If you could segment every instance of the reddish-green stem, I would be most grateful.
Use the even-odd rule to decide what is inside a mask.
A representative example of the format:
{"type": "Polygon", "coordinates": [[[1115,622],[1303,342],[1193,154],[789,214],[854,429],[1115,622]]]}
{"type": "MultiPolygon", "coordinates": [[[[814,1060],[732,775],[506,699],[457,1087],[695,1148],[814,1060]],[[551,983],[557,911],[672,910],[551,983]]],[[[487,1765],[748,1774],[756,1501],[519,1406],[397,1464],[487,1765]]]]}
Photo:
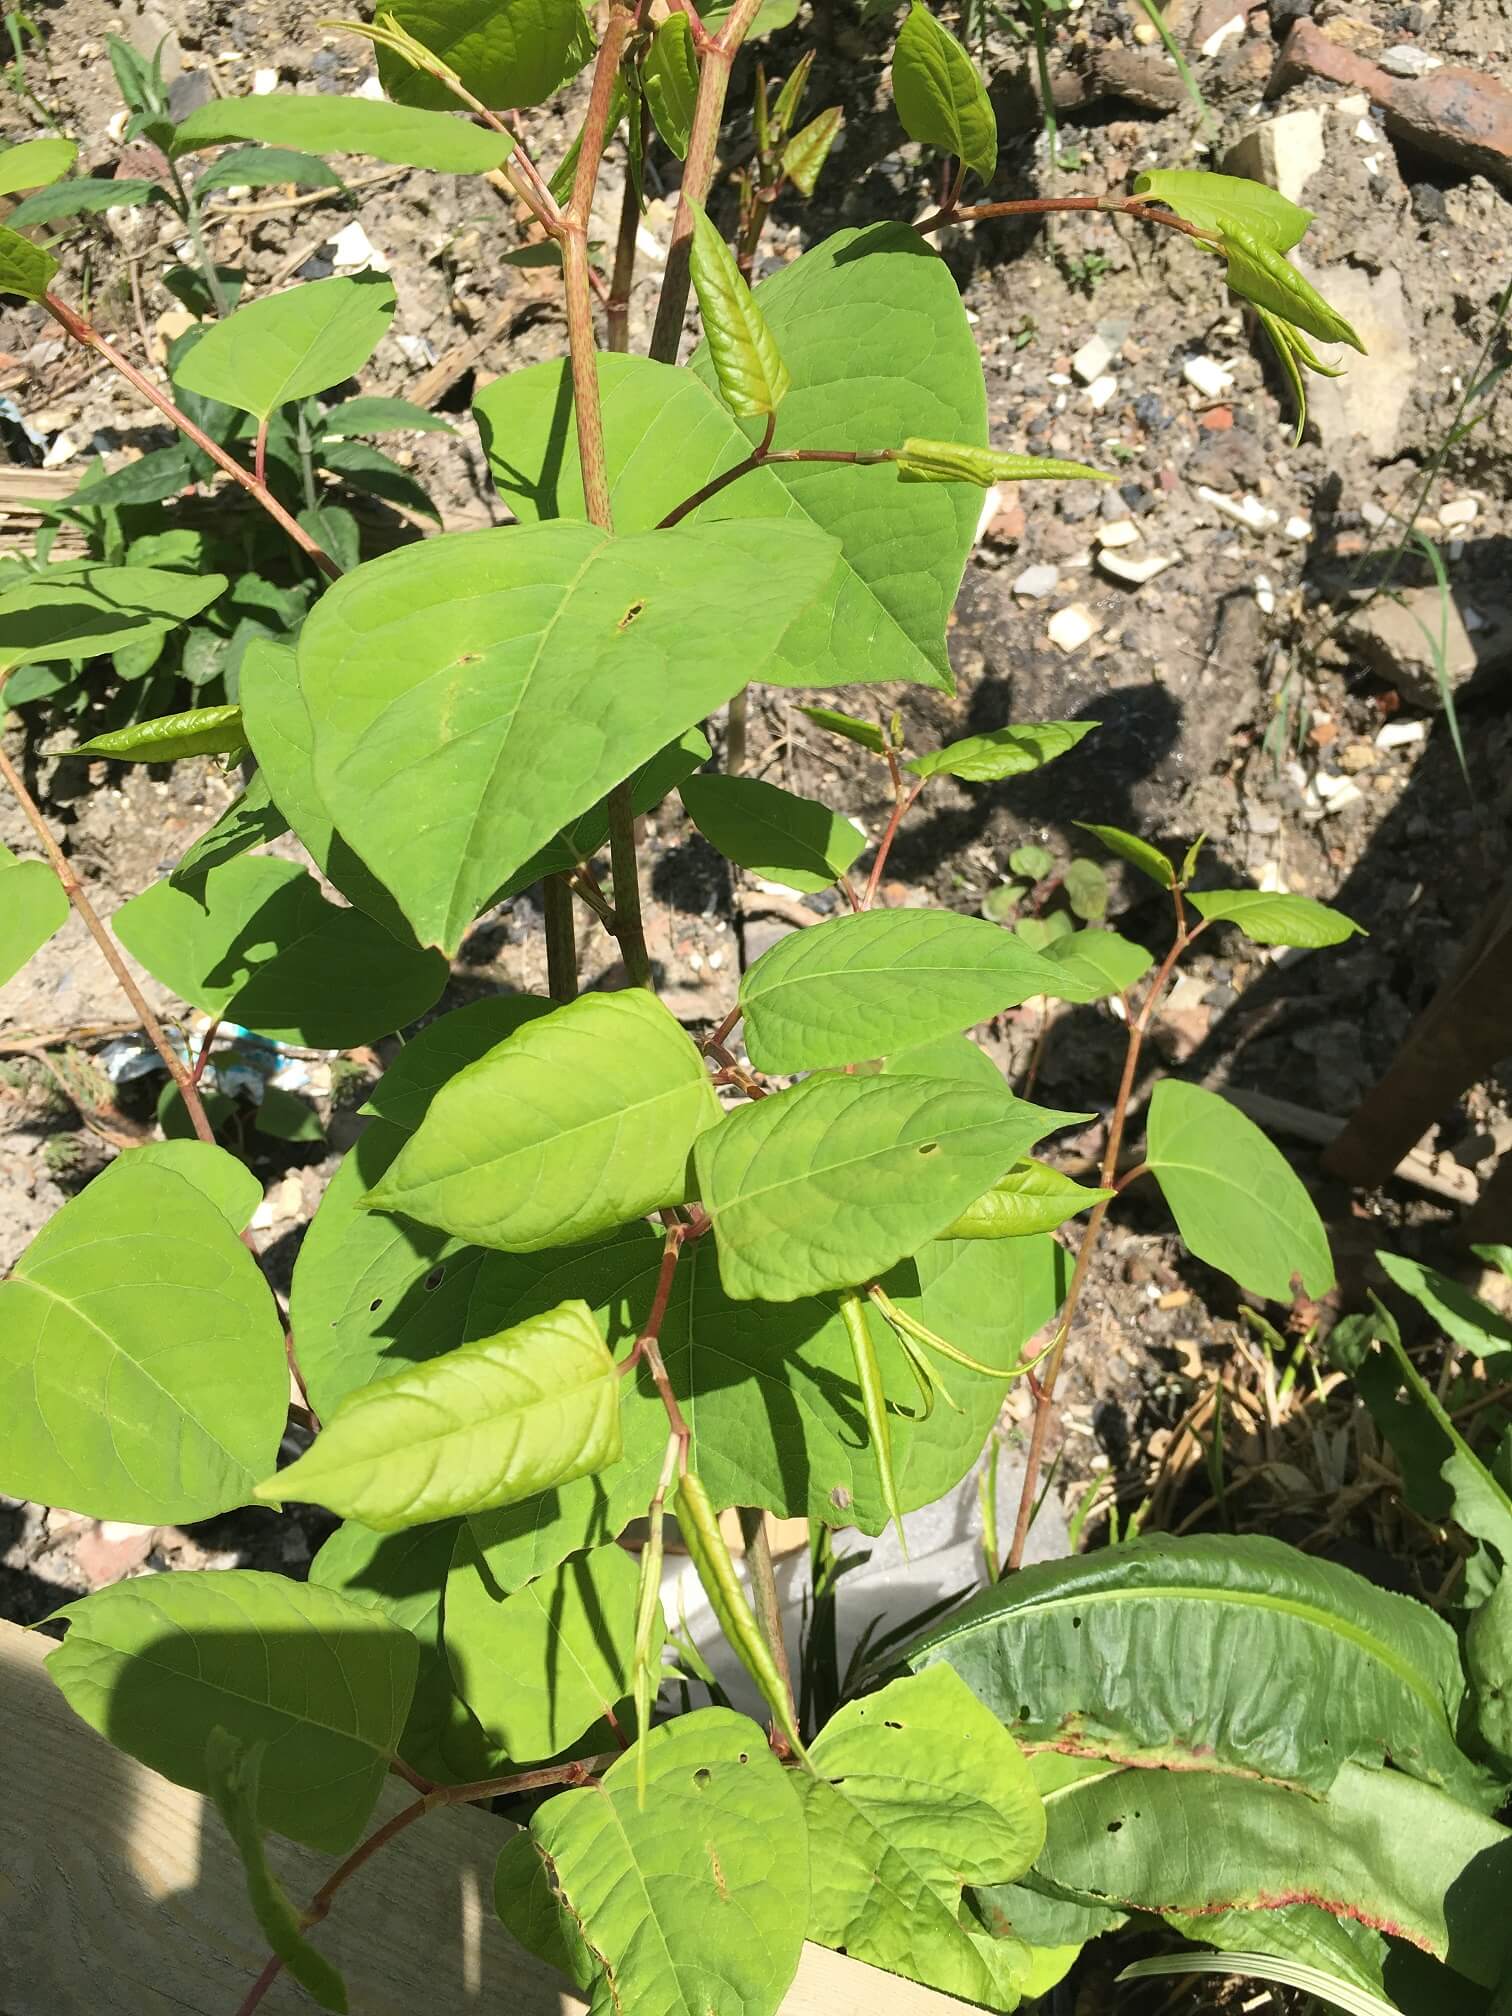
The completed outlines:
{"type": "Polygon", "coordinates": [[[741,478],[764,466],[805,463],[846,464],[854,466],[873,466],[896,460],[896,451],[890,448],[865,451],[809,449],[771,450],[767,445],[771,438],[775,416],[769,416],[766,439],[732,467],[714,477],[681,502],[658,523],[657,529],[671,529],[705,502],[741,478]]]}
{"type": "Polygon", "coordinates": [[[1197,240],[1220,245],[1220,234],[1195,225],[1169,211],[1130,197],[1107,194],[1015,199],[963,207],[943,207],[916,227],[924,235],[954,225],[981,222],[1012,216],[1081,211],[1096,211],[1125,215],[1137,221],[1165,226],[1197,240]]]}
{"type": "Polygon", "coordinates": [[[738,1511],[753,1611],[763,1639],[781,1678],[793,1719],[797,1721],[797,1709],[786,1646],[765,1510],[759,1507],[740,1507],[738,1511]]]}
{"type": "Polygon", "coordinates": [[[321,572],[332,580],[340,579],[341,569],[308,532],[289,514],[258,477],[240,465],[175,405],[173,401],[83,317],[51,293],[43,295],[42,304],[72,339],[100,355],[189,440],[204,453],[259,504],[321,572]]]}
{"type": "Polygon", "coordinates": [[[565,1003],[575,1000],[578,990],[577,947],[572,891],[566,877],[551,874],[545,880],[543,887],[549,995],[554,1002],[565,1003]]]}

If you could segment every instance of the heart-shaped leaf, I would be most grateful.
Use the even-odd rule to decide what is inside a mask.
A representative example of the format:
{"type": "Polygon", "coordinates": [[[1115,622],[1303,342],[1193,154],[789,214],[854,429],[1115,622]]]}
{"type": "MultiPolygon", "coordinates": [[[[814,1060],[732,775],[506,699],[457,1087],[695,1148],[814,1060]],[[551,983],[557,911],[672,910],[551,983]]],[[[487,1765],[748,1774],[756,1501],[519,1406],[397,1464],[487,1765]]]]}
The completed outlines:
{"type": "Polygon", "coordinates": [[[175,383],[183,388],[267,420],[276,407],[324,391],[355,373],[365,364],[391,323],[396,306],[393,284],[386,275],[371,272],[303,284],[254,302],[210,327],[176,367],[175,383]]]}

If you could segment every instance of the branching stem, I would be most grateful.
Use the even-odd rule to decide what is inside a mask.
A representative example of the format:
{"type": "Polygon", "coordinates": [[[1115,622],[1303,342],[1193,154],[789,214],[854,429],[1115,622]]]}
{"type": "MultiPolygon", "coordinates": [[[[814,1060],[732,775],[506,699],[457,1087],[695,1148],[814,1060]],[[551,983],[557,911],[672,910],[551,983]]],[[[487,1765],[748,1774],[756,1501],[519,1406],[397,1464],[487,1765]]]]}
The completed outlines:
{"type": "Polygon", "coordinates": [[[1126,196],[1106,194],[1026,198],[961,207],[944,207],[915,227],[926,235],[949,226],[988,221],[1009,216],[1081,211],[1096,211],[1124,215],[1141,222],[1165,226],[1190,237],[1219,246],[1222,242],[1219,234],[1193,224],[1166,209],[1126,196]]]}
{"type": "Polygon", "coordinates": [[[709,481],[681,502],[659,522],[657,529],[671,529],[705,502],[744,476],[761,467],[783,464],[820,463],[872,466],[896,460],[897,450],[889,448],[864,451],[811,449],[771,450],[768,445],[772,430],[770,418],[766,440],[753,448],[749,455],[709,481]]]}

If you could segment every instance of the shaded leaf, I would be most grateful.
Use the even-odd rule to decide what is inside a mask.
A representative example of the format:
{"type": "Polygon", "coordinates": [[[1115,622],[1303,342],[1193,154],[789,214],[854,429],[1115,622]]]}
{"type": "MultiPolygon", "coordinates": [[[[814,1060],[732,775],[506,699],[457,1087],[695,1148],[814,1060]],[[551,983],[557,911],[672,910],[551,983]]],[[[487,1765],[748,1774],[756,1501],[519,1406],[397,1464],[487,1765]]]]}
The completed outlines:
{"type": "Polygon", "coordinates": [[[455,428],[442,416],[402,398],[365,395],[346,400],[327,410],[321,421],[321,433],[324,440],[398,431],[455,433],[455,428]]]}
{"type": "Polygon", "coordinates": [[[309,188],[344,188],[342,178],[323,161],[303,151],[288,148],[255,147],[235,148],[222,155],[200,173],[193,184],[196,198],[214,188],[259,187],[292,185],[309,188]]]}
{"type": "Polygon", "coordinates": [[[243,791],[212,826],[184,852],[169,877],[172,885],[203,900],[207,876],[213,868],[274,840],[289,830],[287,820],[271,799],[265,772],[258,768],[243,791]]]}
{"type": "Polygon", "coordinates": [[[659,136],[680,160],[686,155],[699,79],[699,67],[688,17],[681,13],[671,13],[658,27],[642,64],[641,83],[659,136]]]}
{"type": "Polygon", "coordinates": [[[812,705],[800,705],[797,710],[826,731],[864,747],[879,755],[884,754],[887,744],[882,728],[874,722],[858,719],[831,708],[812,705]]]}
{"type": "Polygon", "coordinates": [[[1070,750],[1100,723],[1075,721],[1007,727],[967,738],[907,760],[904,767],[923,779],[943,772],[974,782],[996,781],[1034,771],[1070,750]]]}
{"type": "Polygon", "coordinates": [[[1480,1358],[1512,1348],[1512,1320],[1452,1278],[1424,1264],[1383,1250],[1375,1256],[1388,1278],[1417,1301],[1435,1323],[1453,1342],[1480,1358]]]}
{"type": "Polygon", "coordinates": [[[1203,918],[1234,923],[1253,943],[1315,948],[1343,942],[1363,929],[1342,913],[1305,897],[1264,891],[1223,891],[1192,892],[1187,899],[1203,918]]]}
{"type": "Polygon", "coordinates": [[[809,892],[830,886],[854,864],[867,842],[852,823],[816,801],[802,798],[761,780],[716,774],[698,774],[685,779],[680,788],[681,800],[697,828],[716,850],[743,868],[809,892]]]}
{"type": "MultiPolygon", "coordinates": [[[[167,202],[167,192],[152,178],[79,177],[43,188],[22,200],[9,214],[8,228],[0,232],[0,292],[22,292],[22,287],[3,277],[14,270],[8,262],[19,255],[9,242],[14,232],[78,215],[95,214],[118,208],[129,208],[154,201],[167,202]]],[[[32,246],[28,249],[46,264],[46,278],[37,285],[36,299],[57,268],[50,254],[32,246]]]]}
{"type": "Polygon", "coordinates": [[[1129,991],[1153,964],[1152,956],[1142,947],[1105,928],[1088,928],[1069,931],[1044,945],[1042,957],[1055,974],[1045,990],[1053,998],[1075,1001],[1097,1000],[1129,991]]]}
{"type": "Polygon", "coordinates": [[[27,661],[92,658],[162,637],[212,603],[227,588],[226,576],[214,572],[193,577],[173,570],[106,566],[86,562],[58,565],[41,570],[28,581],[0,594],[0,672],[27,661]]]}
{"type": "Polygon", "coordinates": [[[1109,850],[1137,868],[1160,886],[1169,890],[1175,886],[1175,872],[1168,858],[1163,852],[1137,836],[1115,827],[1078,820],[1072,823],[1096,836],[1109,850]]]}
{"type": "Polygon", "coordinates": [[[442,521],[438,508],[416,476],[365,441],[340,440],[325,443],[320,451],[323,466],[338,476],[344,486],[430,518],[439,526],[442,521]]]}

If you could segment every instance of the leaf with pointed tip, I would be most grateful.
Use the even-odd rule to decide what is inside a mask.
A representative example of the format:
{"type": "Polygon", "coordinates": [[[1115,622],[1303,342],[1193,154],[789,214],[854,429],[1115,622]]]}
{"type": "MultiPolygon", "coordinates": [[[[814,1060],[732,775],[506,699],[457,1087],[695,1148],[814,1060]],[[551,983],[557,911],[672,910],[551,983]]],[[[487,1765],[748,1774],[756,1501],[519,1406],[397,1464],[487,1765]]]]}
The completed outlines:
{"type": "Polygon", "coordinates": [[[796,1777],[808,1827],[812,1862],[808,1936],[859,1960],[988,2007],[1013,2007],[1030,1957],[1021,1941],[987,1934],[963,1907],[961,1887],[1014,1882],[1030,1868],[1045,1842],[1045,1811],[1023,1755],[995,1715],[947,1668],[934,1666],[842,1706],[811,1745],[814,1777],[796,1777]]]}
{"type": "Polygon", "coordinates": [[[695,1149],[700,1195],[715,1231],[722,1284],[732,1299],[783,1302],[868,1281],[907,1257],[948,1225],[1044,1134],[1077,1118],[1017,1100],[1006,1086],[884,1076],[815,1078],[735,1111],[695,1149]]]}
{"type": "Polygon", "coordinates": [[[317,1502],[376,1531],[393,1531],[438,1519],[494,1509],[605,1468],[621,1454],[618,1380],[588,1305],[578,1301],[360,1388],[329,1417],[312,1447],[293,1464],[258,1486],[254,1495],[265,1502],[317,1502]]]}
{"type": "Polygon", "coordinates": [[[247,1502],[253,1482],[273,1465],[286,1416],[288,1387],[280,1323],[258,1268],[228,1222],[222,1188],[207,1189],[195,1175],[134,1151],[121,1157],[55,1214],[22,1255],[0,1291],[0,1469],[16,1493],[102,1518],[157,1524],[204,1518],[247,1502]]]}
{"type": "Polygon", "coordinates": [[[973,736],[907,760],[905,767],[922,779],[944,772],[972,782],[996,781],[1037,770],[1074,747],[1100,723],[1076,721],[1006,727],[973,736]]]}
{"type": "Polygon", "coordinates": [[[802,525],[715,524],[616,540],[587,525],[544,524],[436,537],[363,564],[326,592],[307,618],[299,639],[299,680],[314,732],[314,785],[338,830],[396,897],[421,941],[455,950],[486,899],[564,826],[766,667],[799,614],[824,593],[834,567],[834,542],[802,525]]]}
{"type": "Polygon", "coordinates": [[[1165,1079],[1156,1085],[1149,1110],[1146,1157],[1190,1251],[1252,1292],[1280,1302],[1292,1302],[1296,1277],[1304,1293],[1315,1298],[1327,1293],[1335,1278],[1325,1231],[1306,1188],[1278,1150],[1249,1118],[1218,1095],[1178,1080],[1165,1079]]]}
{"type": "Polygon", "coordinates": [[[190,1182],[220,1209],[234,1233],[242,1233],[262,1200],[263,1186],[247,1164],[226,1151],[193,1138],[148,1142],[125,1152],[117,1161],[133,1168],[162,1167],[190,1182]]]}
{"type": "Polygon", "coordinates": [[[68,920],[70,900],[50,863],[37,859],[21,859],[0,842],[0,987],[17,974],[68,920]]]}
{"type": "Polygon", "coordinates": [[[98,735],[64,753],[77,756],[97,756],[119,761],[168,762],[203,754],[237,754],[246,747],[240,707],[219,704],[137,722],[125,728],[98,735]]]}
{"type": "Polygon", "coordinates": [[[361,1110],[411,1134],[418,1129],[438,1090],[465,1068],[476,1063],[527,1024],[553,1012],[556,1003],[533,995],[490,995],[456,1009],[432,1022],[407,1043],[376,1084],[361,1110]]]}
{"type": "Polygon", "coordinates": [[[689,202],[694,221],[690,252],[691,273],[700,308],[706,344],[722,400],[739,419],[763,418],[773,415],[791,386],[791,377],[752,290],[745,281],[726,242],[711,223],[701,205],[689,202]]]}
{"type": "Polygon", "coordinates": [[[1015,1238],[1051,1230],[1099,1202],[1109,1200],[1116,1192],[1082,1186],[1049,1165],[1030,1159],[1021,1160],[945,1229],[941,1236],[950,1239],[986,1239],[1015,1238]]]}
{"type": "Polygon", "coordinates": [[[819,177],[843,125],[843,108],[837,105],[824,109],[787,141],[781,157],[783,175],[807,198],[812,198],[819,177]]]}
{"type": "Polygon", "coordinates": [[[1166,205],[1180,217],[1204,230],[1224,233],[1234,224],[1278,252],[1285,252],[1299,243],[1314,215],[1267,185],[1250,179],[1197,170],[1144,171],[1135,178],[1135,194],[1166,205]]]}
{"type": "Polygon", "coordinates": [[[367,154],[381,160],[453,174],[482,174],[499,167],[514,149],[510,134],[442,113],[353,96],[278,92],[262,96],[214,100],[191,111],[175,128],[171,152],[176,156],[233,140],[259,141],[325,153],[367,154]]]}
{"type": "MultiPolygon", "coordinates": [[[[460,75],[462,83],[489,108],[499,110],[537,105],[552,96],[582,68],[593,53],[593,35],[579,0],[396,0],[384,12],[460,75]]],[[[415,69],[380,44],[377,68],[386,93],[402,104],[454,109],[457,101],[442,82],[415,69]]]]}
{"type": "Polygon", "coordinates": [[[243,1743],[217,1724],[210,1733],[206,1748],[206,1771],[209,1795],[218,1809],[240,1857],[255,1918],[270,1946],[293,1978],[323,2007],[344,2016],[349,2005],[341,1975],[303,1936],[299,1916],[267,1862],[257,1811],[258,1790],[267,1743],[243,1743]]]}
{"type": "Polygon", "coordinates": [[[1347,344],[1363,355],[1366,348],[1349,321],[1330,306],[1306,277],[1280,252],[1236,225],[1226,227],[1223,240],[1227,258],[1226,278],[1229,290],[1289,327],[1293,325],[1322,341],[1347,344]]]}
{"type": "Polygon", "coordinates": [[[717,774],[699,774],[685,779],[680,788],[681,800],[697,828],[717,851],[739,866],[799,890],[814,891],[831,886],[852,866],[866,844],[865,836],[847,820],[816,801],[803,798],[761,780],[717,774]]]}
{"type": "Polygon", "coordinates": [[[208,328],[175,369],[176,384],[266,421],[278,406],[324,391],[355,373],[368,360],[393,319],[396,302],[393,283],[385,274],[369,273],[306,283],[254,302],[208,328]]]}
{"type": "Polygon", "coordinates": [[[980,75],[966,50],[920,0],[914,0],[894,50],[892,71],[893,93],[899,119],[909,137],[954,156],[988,183],[996,170],[999,142],[997,121],[980,75]]]}
{"type": "Polygon", "coordinates": [[[884,754],[887,746],[886,738],[880,725],[874,722],[861,720],[834,709],[813,705],[800,705],[797,711],[805,715],[819,727],[830,733],[860,745],[879,755],[884,754]]]}
{"type": "Polygon", "coordinates": [[[1101,926],[1071,931],[1046,944],[1041,955],[1054,974],[1045,992],[1052,998],[1078,1002],[1097,1000],[1128,991],[1154,963],[1146,949],[1101,926]]]}
{"type": "Polygon", "coordinates": [[[1302,896],[1257,890],[1195,891],[1187,899],[1203,918],[1234,923],[1253,943],[1313,948],[1339,944],[1363,929],[1341,912],[1302,896]]]}
{"type": "Polygon", "coordinates": [[[188,847],[168,877],[173,886],[202,900],[210,870],[276,839],[289,830],[289,822],[272,800],[265,772],[259,768],[239,795],[210,829],[188,847]]]}
{"type": "Polygon", "coordinates": [[[124,945],[157,979],[212,1018],[231,1019],[275,1039],[339,1050],[368,1042],[406,1025],[433,1004],[447,981],[446,963],[434,952],[403,948],[381,926],[361,912],[327,902],[314,876],[291,862],[244,854],[206,872],[199,897],[163,879],[117,910],[113,923],[124,945]]]}
{"type": "Polygon", "coordinates": [[[1163,888],[1169,890],[1175,886],[1175,873],[1167,855],[1141,838],[1116,827],[1077,820],[1072,823],[1096,836],[1109,850],[1135,867],[1163,888]]]}
{"type": "Polygon", "coordinates": [[[779,941],[747,970],[739,990],[749,1056],[758,1071],[784,1073],[858,1062],[971,1026],[1038,994],[1054,994],[1055,972],[1022,942],[985,921],[939,910],[907,909],[869,912],[837,918],[779,941]]]}
{"type": "Polygon", "coordinates": [[[193,186],[196,200],[216,188],[261,187],[292,185],[316,189],[344,189],[342,179],[325,162],[308,153],[296,149],[252,146],[229,150],[198,175],[193,186]]]}
{"type": "Polygon", "coordinates": [[[329,1853],[342,1854],[357,1840],[377,1800],[406,1715],[416,1668],[416,1645],[405,1631],[334,1593],[264,1571],[218,1570],[145,1577],[116,1584],[53,1613],[70,1624],[67,1638],[47,1659],[48,1671],[77,1714],[126,1752],[179,1785],[207,1792],[206,1744],[217,1725],[244,1742],[268,1742],[255,1809],[259,1824],[329,1853]]]}
{"type": "Polygon", "coordinates": [[[645,98],[660,137],[680,160],[686,156],[699,80],[699,66],[687,15],[673,12],[660,24],[642,63],[642,82],[645,98]]]}
{"type": "Polygon", "coordinates": [[[27,661],[88,659],[159,639],[206,608],[229,585],[223,574],[188,575],[171,569],[102,566],[87,562],[49,566],[0,595],[0,672],[27,661]]]}
{"type": "Polygon", "coordinates": [[[600,1964],[593,2007],[613,2007],[619,2016],[774,2016],[798,1967],[809,1901],[809,1848],[798,1794],[757,1725],[726,1709],[709,1707],[657,1727],[608,1769],[597,1786],[563,1792],[537,1809],[530,1822],[531,1840],[548,1863],[559,1908],[600,1964]],[[644,1765],[645,1801],[637,1795],[637,1769],[644,1765]]]}
{"type": "Polygon", "coordinates": [[[67,173],[78,153],[77,142],[60,138],[39,138],[7,146],[0,154],[0,195],[10,195],[21,190],[37,189],[55,182],[67,173]]]}
{"type": "MultiPolygon", "coordinates": [[[[975,341],[950,272],[907,226],[885,224],[834,235],[758,285],[753,294],[792,378],[780,415],[783,448],[873,450],[912,433],[942,433],[968,445],[986,443],[985,394],[975,341]]],[[[902,678],[948,690],[952,684],[944,630],[975,535],[979,501],[960,485],[900,485],[887,466],[772,464],[742,477],[693,512],[688,522],[798,518],[840,537],[842,550],[830,590],[783,639],[779,660],[759,675],[774,683],[811,686],[902,678]]],[[[758,425],[743,429],[719,403],[708,346],[699,345],[685,371],[642,358],[600,355],[597,361],[615,525],[621,533],[653,528],[696,489],[748,457],[758,425]]],[[[495,482],[521,518],[585,516],[566,366],[529,366],[493,382],[475,404],[495,482]]]]}
{"type": "Polygon", "coordinates": [[[455,429],[445,417],[403,398],[371,395],[362,395],[345,401],[327,410],[321,419],[321,435],[323,440],[404,431],[455,433],[455,429]]]}
{"type": "Polygon", "coordinates": [[[526,1252],[592,1236],[688,1197],[688,1161],[695,1141],[723,1117],[699,1050],[655,997],[641,990],[584,996],[533,1023],[449,1081],[436,1095],[418,1131],[365,1202],[370,1210],[404,1214],[481,1244],[526,1252]]]}
{"type": "Polygon", "coordinates": [[[989,448],[910,437],[892,456],[901,482],[936,482],[968,483],[984,490],[998,482],[1064,479],[1115,480],[1111,474],[1073,461],[999,452],[989,448]]]}
{"type": "MultiPolygon", "coordinates": [[[[501,1592],[467,1527],[460,1532],[445,1592],[443,1637],[457,1690],[491,1741],[513,1758],[545,1758],[565,1750],[629,1696],[639,1574],[635,1562],[619,1546],[604,1546],[574,1557],[511,1594],[501,1592]]],[[[653,1662],[660,1665],[660,1630],[654,1634],[653,1662]]]]}
{"type": "Polygon", "coordinates": [[[50,252],[26,239],[12,229],[0,225],[0,295],[13,295],[29,301],[41,301],[58,270],[58,262],[50,252]]]}
{"type": "MultiPolygon", "coordinates": [[[[0,292],[21,292],[21,288],[4,278],[10,256],[18,256],[10,242],[13,231],[53,223],[72,216],[96,214],[110,210],[130,208],[153,201],[168,202],[168,192],[153,178],[78,177],[48,186],[23,199],[9,212],[9,228],[0,232],[0,292]]],[[[57,269],[51,254],[20,239],[39,260],[47,262],[46,286],[57,269]]]]}

